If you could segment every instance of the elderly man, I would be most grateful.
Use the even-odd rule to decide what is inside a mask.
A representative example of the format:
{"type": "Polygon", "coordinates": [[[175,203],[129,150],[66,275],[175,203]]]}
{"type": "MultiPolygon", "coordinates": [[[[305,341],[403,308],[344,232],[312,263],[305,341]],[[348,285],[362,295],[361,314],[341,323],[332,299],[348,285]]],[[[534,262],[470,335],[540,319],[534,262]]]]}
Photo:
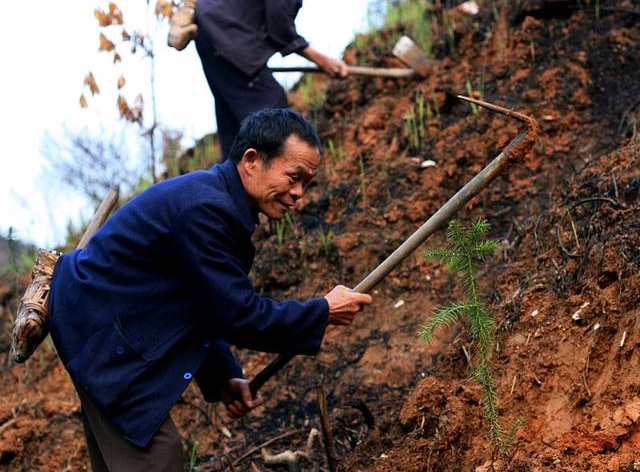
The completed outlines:
{"type": "Polygon", "coordinates": [[[363,305],[371,303],[371,298],[338,285],[325,296],[304,301],[286,300],[278,302],[256,294],[248,277],[254,254],[251,238],[259,212],[278,220],[303,196],[305,184],[314,176],[320,163],[319,140],[312,126],[299,113],[284,109],[268,109],[245,119],[226,163],[155,184],[119,209],[95,235],[86,249],[63,255],[54,270],[50,303],[50,327],[55,346],[79,393],[83,411],[83,423],[93,471],[183,471],[182,444],[168,412],[194,377],[207,401],[222,400],[233,417],[240,417],[263,402],[260,397],[253,398],[227,343],[256,350],[312,355],[318,352],[327,324],[349,325],[363,305]]]}

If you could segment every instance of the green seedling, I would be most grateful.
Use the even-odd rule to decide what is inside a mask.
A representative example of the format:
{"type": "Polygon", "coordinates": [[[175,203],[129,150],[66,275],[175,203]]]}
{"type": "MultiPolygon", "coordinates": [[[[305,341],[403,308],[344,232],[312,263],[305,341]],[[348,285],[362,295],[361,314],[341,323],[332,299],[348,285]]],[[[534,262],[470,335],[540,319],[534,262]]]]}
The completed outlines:
{"type": "Polygon", "coordinates": [[[271,220],[271,230],[273,231],[275,225],[275,231],[277,238],[278,245],[281,246],[284,242],[285,237],[287,228],[294,234],[298,234],[297,229],[289,212],[287,212],[281,220],[271,220]]]}
{"type": "MultiPolygon", "coordinates": [[[[473,96],[473,90],[471,82],[467,77],[465,84],[468,96],[473,96]]],[[[474,115],[478,115],[480,111],[478,106],[472,103],[470,103],[471,108],[474,115]]]]}
{"type": "Polygon", "coordinates": [[[405,127],[406,132],[409,138],[410,146],[414,152],[419,153],[422,148],[422,142],[426,134],[427,129],[425,125],[429,119],[433,116],[432,108],[430,103],[426,102],[422,90],[418,89],[415,96],[415,104],[409,108],[404,117],[405,127]]]}
{"type": "Polygon", "coordinates": [[[197,440],[192,440],[191,443],[191,449],[188,466],[188,471],[191,472],[194,470],[196,464],[197,456],[197,450],[199,443],[197,440]]]}
{"type": "Polygon", "coordinates": [[[314,80],[312,74],[306,74],[300,84],[300,88],[302,99],[302,103],[303,107],[312,110],[316,110],[321,107],[325,99],[325,95],[324,92],[315,91],[313,83],[314,80]]]}
{"type": "Polygon", "coordinates": [[[332,229],[330,229],[325,233],[322,227],[320,225],[317,230],[318,239],[321,244],[321,250],[327,258],[329,257],[331,248],[333,241],[334,237],[334,233],[332,229]]]}
{"type": "Polygon", "coordinates": [[[276,220],[275,223],[276,233],[278,246],[282,246],[284,242],[285,228],[285,222],[282,220],[276,220]]]}
{"type": "Polygon", "coordinates": [[[510,423],[506,431],[500,424],[497,405],[498,397],[490,355],[496,344],[495,337],[495,322],[491,312],[484,302],[477,279],[477,273],[480,267],[497,249],[497,241],[484,238],[491,227],[485,220],[479,220],[465,228],[460,221],[455,220],[450,222],[447,231],[447,240],[451,243],[452,249],[434,249],[425,251],[424,255],[426,259],[435,259],[446,263],[449,271],[460,273],[466,297],[464,301],[441,308],[434,312],[421,331],[421,337],[428,342],[432,341],[435,329],[442,325],[451,325],[461,319],[466,329],[470,342],[478,348],[471,363],[471,377],[482,386],[482,405],[484,414],[489,426],[489,437],[496,451],[508,451],[514,439],[516,431],[524,423],[522,416],[510,423]]]}
{"type": "Polygon", "coordinates": [[[415,111],[412,106],[407,112],[404,117],[405,125],[405,129],[408,135],[411,149],[415,152],[419,152],[420,144],[418,129],[416,121],[415,111]]]}
{"type": "Polygon", "coordinates": [[[328,141],[327,146],[331,157],[333,162],[335,163],[341,156],[341,154],[342,150],[337,148],[334,143],[333,139],[330,138],[328,141]]]}
{"type": "Polygon", "coordinates": [[[360,188],[362,196],[362,204],[365,209],[367,206],[367,186],[365,168],[364,161],[362,155],[359,155],[359,180],[360,188]]]}
{"type": "Polygon", "coordinates": [[[533,40],[530,40],[529,47],[529,49],[532,63],[533,62],[535,62],[536,55],[535,50],[535,44],[533,40]]]}
{"type": "Polygon", "coordinates": [[[417,123],[418,133],[420,138],[424,137],[425,133],[425,103],[423,91],[419,89],[416,92],[417,119],[417,123]]]}
{"type": "MultiPolygon", "coordinates": [[[[477,90],[474,89],[471,80],[467,77],[465,80],[465,86],[468,96],[476,98],[482,100],[484,95],[484,72],[481,76],[479,86],[477,90]]],[[[479,115],[481,111],[480,107],[470,102],[472,112],[475,116],[479,115]]]]}
{"type": "Polygon", "coordinates": [[[331,173],[335,174],[335,168],[338,163],[342,160],[344,153],[342,146],[336,146],[335,142],[330,137],[327,142],[327,148],[330,159],[327,160],[327,164],[329,169],[331,173]]]}
{"type": "Polygon", "coordinates": [[[442,16],[442,20],[444,28],[445,28],[446,36],[449,47],[450,52],[453,53],[455,52],[455,24],[453,19],[448,16],[443,9],[442,16]]]}

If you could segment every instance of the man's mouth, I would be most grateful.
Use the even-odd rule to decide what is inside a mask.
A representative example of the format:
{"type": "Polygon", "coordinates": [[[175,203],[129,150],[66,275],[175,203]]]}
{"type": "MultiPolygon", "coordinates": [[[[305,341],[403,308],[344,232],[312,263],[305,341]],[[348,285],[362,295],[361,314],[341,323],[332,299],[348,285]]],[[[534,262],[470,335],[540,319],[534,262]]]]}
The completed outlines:
{"type": "Polygon", "coordinates": [[[277,201],[287,210],[288,210],[294,206],[294,205],[292,202],[291,204],[281,201],[277,201]]]}

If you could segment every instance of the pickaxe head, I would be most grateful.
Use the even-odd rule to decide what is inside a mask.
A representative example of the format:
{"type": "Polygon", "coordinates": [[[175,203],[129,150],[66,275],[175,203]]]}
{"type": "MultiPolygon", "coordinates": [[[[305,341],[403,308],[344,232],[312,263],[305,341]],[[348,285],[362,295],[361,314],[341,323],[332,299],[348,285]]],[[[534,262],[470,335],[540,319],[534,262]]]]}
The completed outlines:
{"type": "Polygon", "coordinates": [[[414,70],[419,75],[424,78],[428,77],[432,73],[433,61],[429,59],[425,53],[412,39],[407,36],[402,36],[393,48],[393,54],[414,70]]]}

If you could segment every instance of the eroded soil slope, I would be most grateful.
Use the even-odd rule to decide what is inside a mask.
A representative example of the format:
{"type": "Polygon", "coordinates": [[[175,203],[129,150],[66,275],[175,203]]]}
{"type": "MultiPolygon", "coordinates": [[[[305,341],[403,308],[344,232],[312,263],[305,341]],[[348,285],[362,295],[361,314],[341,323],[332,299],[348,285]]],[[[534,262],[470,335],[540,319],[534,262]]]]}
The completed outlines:
{"type": "MultiPolygon", "coordinates": [[[[281,228],[265,223],[256,233],[257,256],[253,274],[257,289],[275,298],[322,295],[336,283],[355,285],[519,133],[517,122],[484,110],[478,113],[451,98],[447,91],[475,94],[537,118],[543,130],[533,149],[463,210],[459,217],[465,221],[484,217],[492,224],[492,236],[501,241],[498,253],[486,265],[480,281],[498,324],[498,344],[494,354],[501,413],[507,421],[521,414],[526,418],[510,454],[496,457],[495,471],[628,471],[640,469],[638,421],[640,417],[640,285],[640,147],[636,124],[640,121],[640,16],[626,11],[638,7],[637,1],[603,5],[597,20],[592,4],[527,1],[483,6],[478,17],[463,18],[450,11],[453,28],[434,28],[434,70],[428,79],[393,80],[352,78],[340,82],[316,81],[326,98],[323,105],[310,111],[326,145],[324,166],[301,206],[281,228]],[[405,121],[423,100],[423,133],[413,138],[405,121]]],[[[191,387],[172,413],[185,441],[185,457],[194,459],[194,470],[267,470],[256,446],[276,437],[267,447],[272,452],[302,448],[311,427],[319,427],[315,387],[325,380],[341,471],[472,471],[492,458],[477,385],[467,378],[468,362],[464,352],[474,352],[460,326],[438,334],[440,341],[430,346],[418,340],[417,333],[431,311],[462,296],[460,284],[437,263],[424,261],[417,252],[374,290],[375,303],[349,329],[330,329],[318,358],[298,358],[263,388],[267,406],[240,422],[231,422],[221,407],[207,405],[191,387]]],[[[0,470],[27,471],[87,470],[87,460],[72,386],[51,349],[44,348],[25,366],[11,366],[3,343],[0,389],[0,470]]],[[[358,41],[344,55],[352,64],[400,66],[389,53],[402,25],[358,41]]],[[[239,352],[250,378],[271,358],[264,354],[239,352]]],[[[322,452],[316,447],[303,470],[327,470],[322,452]]],[[[304,93],[299,89],[291,95],[293,103],[303,107],[304,93]]],[[[445,241],[440,231],[426,245],[437,246],[445,241]]]]}

